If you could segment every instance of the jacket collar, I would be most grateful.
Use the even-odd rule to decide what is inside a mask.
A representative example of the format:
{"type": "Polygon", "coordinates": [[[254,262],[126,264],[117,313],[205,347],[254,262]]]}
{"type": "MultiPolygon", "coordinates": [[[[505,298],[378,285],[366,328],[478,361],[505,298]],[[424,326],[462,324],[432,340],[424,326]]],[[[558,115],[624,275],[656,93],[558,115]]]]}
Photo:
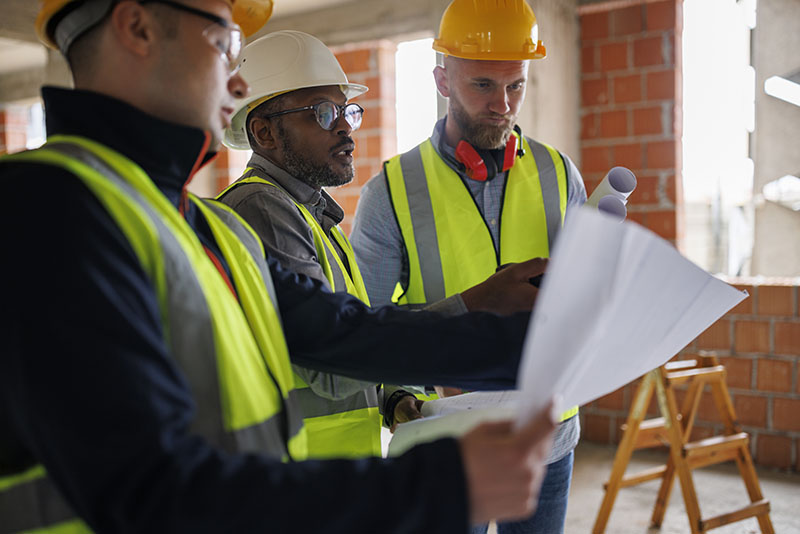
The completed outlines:
{"type": "Polygon", "coordinates": [[[343,210],[325,190],[318,190],[293,176],[288,172],[268,159],[254,152],[247,166],[266,174],[288,193],[296,201],[306,206],[321,223],[322,215],[329,217],[335,226],[343,220],[344,214],[343,210]]]}
{"type": "Polygon", "coordinates": [[[158,188],[177,206],[186,186],[198,169],[210,161],[215,154],[207,149],[209,134],[199,129],[168,122],[146,113],[123,101],[92,91],[44,87],[42,93],[46,111],[46,123],[48,135],[63,134],[83,136],[99,142],[123,155],[142,167],[158,188]]]}

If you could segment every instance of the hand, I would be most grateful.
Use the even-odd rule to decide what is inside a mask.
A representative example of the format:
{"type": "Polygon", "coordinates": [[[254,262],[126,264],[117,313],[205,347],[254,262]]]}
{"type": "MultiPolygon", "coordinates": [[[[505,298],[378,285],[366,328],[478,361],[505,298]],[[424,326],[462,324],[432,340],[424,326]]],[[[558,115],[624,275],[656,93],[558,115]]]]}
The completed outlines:
{"type": "Polygon", "coordinates": [[[435,391],[439,398],[443,398],[450,397],[458,395],[465,393],[461,388],[442,386],[434,386],[435,391]]]}
{"type": "Polygon", "coordinates": [[[546,268],[548,260],[544,258],[535,258],[524,262],[510,265],[500,270],[481,283],[461,293],[465,305],[469,311],[487,311],[505,315],[521,311],[530,311],[538,294],[539,289],[530,283],[530,279],[543,273],[546,268]]]}
{"type": "Polygon", "coordinates": [[[421,408],[424,401],[415,398],[414,396],[408,395],[398,401],[394,410],[394,423],[390,429],[393,434],[398,424],[405,423],[413,420],[420,419],[424,417],[421,413],[421,408]]]}
{"type": "Polygon", "coordinates": [[[522,428],[515,430],[511,421],[481,424],[461,438],[460,445],[468,487],[470,510],[470,519],[473,524],[485,523],[491,520],[515,520],[528,517],[535,511],[540,486],[546,470],[545,461],[551,445],[553,433],[556,426],[551,404],[522,428]]]}

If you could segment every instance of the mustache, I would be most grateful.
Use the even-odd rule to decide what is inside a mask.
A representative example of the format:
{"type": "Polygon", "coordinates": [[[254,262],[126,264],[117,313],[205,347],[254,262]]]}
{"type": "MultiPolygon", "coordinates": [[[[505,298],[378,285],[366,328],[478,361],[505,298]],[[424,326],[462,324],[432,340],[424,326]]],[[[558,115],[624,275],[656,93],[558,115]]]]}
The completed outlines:
{"type": "Polygon", "coordinates": [[[350,137],[344,137],[341,142],[336,144],[335,146],[331,148],[331,151],[334,151],[338,149],[355,145],[354,140],[350,137]]]}

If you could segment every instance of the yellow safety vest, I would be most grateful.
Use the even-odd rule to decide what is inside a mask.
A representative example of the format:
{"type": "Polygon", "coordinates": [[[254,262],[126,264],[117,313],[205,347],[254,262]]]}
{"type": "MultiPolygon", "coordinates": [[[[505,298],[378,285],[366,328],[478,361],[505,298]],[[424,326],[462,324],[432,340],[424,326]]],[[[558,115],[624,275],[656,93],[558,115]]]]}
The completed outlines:
{"type": "MultiPolygon", "coordinates": [[[[71,172],[97,197],[126,237],[157,292],[164,334],[172,355],[185,374],[193,391],[207,392],[195,397],[197,411],[191,430],[226,452],[256,452],[280,459],[304,460],[307,455],[306,433],[296,400],[288,351],[281,326],[272,281],[259,238],[232,210],[216,202],[189,197],[203,214],[228,265],[237,291],[238,302],[207,256],[196,234],[140,167],[128,158],[92,140],[75,136],[54,136],[40,149],[3,157],[2,162],[26,162],[51,165],[71,172]]],[[[14,510],[13,516],[0,519],[0,533],[25,532],[71,534],[90,532],[60,495],[40,464],[22,473],[0,479],[0,510],[14,510]]]]}
{"type": "MultiPolygon", "coordinates": [[[[397,289],[393,300],[399,304],[419,305],[438,301],[464,291],[486,280],[500,265],[524,261],[537,257],[549,257],[550,246],[563,223],[567,202],[567,179],[565,165],[555,148],[521,137],[524,153],[508,172],[500,219],[499,247],[495,247],[492,235],[470,192],[460,177],[438,154],[429,139],[410,151],[390,159],[384,168],[393,208],[406,248],[408,260],[408,285],[397,289]]],[[[563,414],[563,420],[574,416],[578,411],[576,407],[563,414]]]]}
{"type": "MultiPolygon", "coordinates": [[[[355,458],[381,455],[381,418],[378,407],[377,390],[373,388],[359,392],[344,399],[330,400],[317,395],[299,375],[295,374],[295,383],[297,398],[304,415],[308,438],[308,453],[310,458],[355,458]]],[[[221,199],[234,188],[246,184],[261,184],[274,187],[285,193],[301,213],[312,232],[317,258],[333,291],[344,291],[369,305],[369,300],[362,277],[357,265],[352,245],[338,226],[332,228],[329,236],[308,209],[280,186],[256,174],[256,169],[247,168],[243,176],[220,193],[216,199],[221,199]],[[349,267],[349,272],[333,245],[331,238],[341,247],[349,267]]]]}

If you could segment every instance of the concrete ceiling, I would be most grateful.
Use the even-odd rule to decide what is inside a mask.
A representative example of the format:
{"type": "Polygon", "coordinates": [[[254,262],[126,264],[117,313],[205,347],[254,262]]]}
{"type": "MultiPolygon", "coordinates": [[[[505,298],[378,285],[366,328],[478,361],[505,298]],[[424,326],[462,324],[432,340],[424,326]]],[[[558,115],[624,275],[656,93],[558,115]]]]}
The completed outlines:
{"type": "MultiPolygon", "coordinates": [[[[38,2],[27,0],[3,0],[3,15],[0,19],[0,75],[23,70],[44,66],[46,61],[46,49],[40,45],[33,30],[33,26],[38,8],[38,2]]],[[[303,13],[333,7],[347,2],[350,0],[275,0],[273,19],[299,15],[303,13]]]]}

